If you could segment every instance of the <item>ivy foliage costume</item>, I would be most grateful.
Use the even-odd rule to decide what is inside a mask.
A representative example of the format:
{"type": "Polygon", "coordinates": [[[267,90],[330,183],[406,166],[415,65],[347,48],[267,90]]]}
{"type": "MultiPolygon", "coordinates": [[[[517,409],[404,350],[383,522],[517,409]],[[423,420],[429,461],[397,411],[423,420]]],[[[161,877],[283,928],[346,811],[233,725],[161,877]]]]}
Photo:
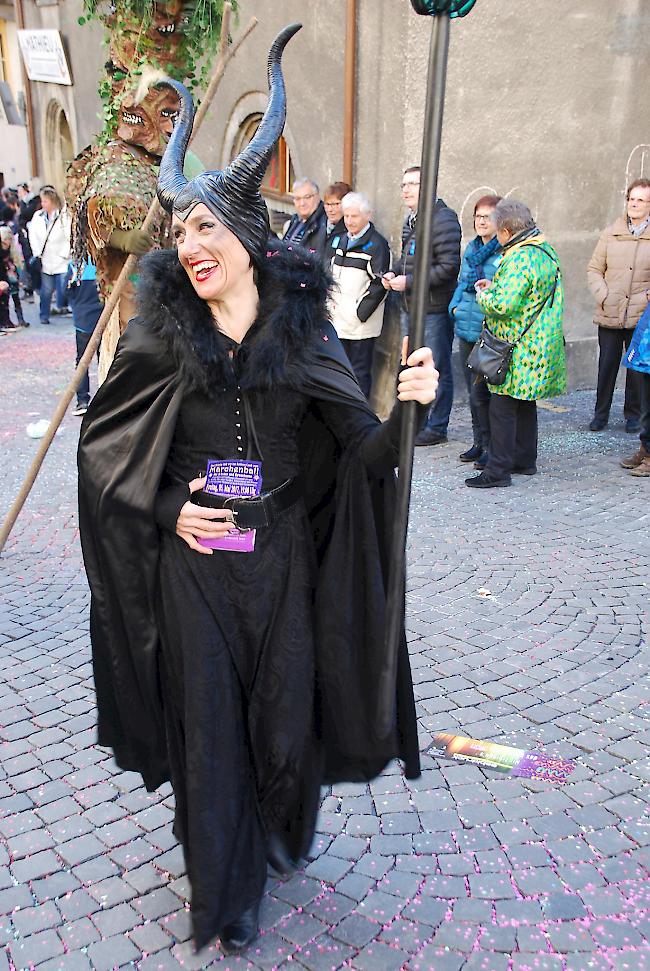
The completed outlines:
{"type": "MultiPolygon", "coordinates": [[[[140,230],[156,192],[158,170],[179,104],[177,92],[169,88],[160,91],[154,84],[165,74],[181,79],[193,74],[197,58],[214,51],[219,33],[223,0],[210,0],[204,6],[178,0],[119,0],[105,10],[93,0],[86,0],[88,17],[98,17],[108,30],[110,58],[99,90],[104,104],[104,126],[96,145],[87,147],[70,165],[65,193],[73,213],[72,236],[73,259],[80,267],[89,259],[97,266],[97,279],[102,298],[106,300],[130,253],[141,255],[149,249],[162,249],[170,247],[169,218],[162,213],[148,235],[140,230]]],[[[100,357],[100,381],[104,378],[113,358],[117,341],[135,310],[133,282],[129,280],[113,316],[104,333],[100,357]]],[[[188,173],[194,174],[203,168],[191,153],[187,159],[188,173]]],[[[204,78],[207,61],[200,75],[192,78],[193,85],[204,78]]]]}
{"type": "Polygon", "coordinates": [[[491,392],[525,400],[537,400],[564,394],[567,384],[563,329],[563,288],[558,255],[540,233],[506,247],[490,287],[477,295],[477,302],[485,314],[487,327],[496,337],[512,343],[517,341],[506,380],[501,386],[489,386],[491,392]],[[531,328],[522,338],[518,339],[543,303],[542,309],[531,328]]]}

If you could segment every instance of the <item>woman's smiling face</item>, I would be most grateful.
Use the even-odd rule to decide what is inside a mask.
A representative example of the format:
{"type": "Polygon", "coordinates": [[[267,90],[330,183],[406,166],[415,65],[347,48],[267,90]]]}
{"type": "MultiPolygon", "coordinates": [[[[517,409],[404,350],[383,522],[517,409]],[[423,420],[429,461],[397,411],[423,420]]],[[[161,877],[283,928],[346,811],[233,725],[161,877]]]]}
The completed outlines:
{"type": "Polygon", "coordinates": [[[239,240],[203,203],[195,206],[184,222],[175,214],[173,218],[172,231],[177,247],[179,259],[197,293],[204,301],[222,300],[227,293],[241,283],[245,276],[252,273],[250,256],[239,240]]]}

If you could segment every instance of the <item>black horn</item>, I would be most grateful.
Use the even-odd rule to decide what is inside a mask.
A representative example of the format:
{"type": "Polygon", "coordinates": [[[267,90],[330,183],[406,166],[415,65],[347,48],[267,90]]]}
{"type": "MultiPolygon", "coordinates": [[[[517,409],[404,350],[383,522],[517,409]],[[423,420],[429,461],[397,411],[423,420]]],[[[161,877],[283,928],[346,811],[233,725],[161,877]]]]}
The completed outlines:
{"type": "Polygon", "coordinates": [[[157,193],[161,206],[169,213],[173,212],[175,202],[180,192],[187,186],[188,181],[183,174],[185,156],[192,131],[194,116],[194,106],[189,90],[181,83],[174,79],[167,77],[157,82],[155,88],[170,88],[178,94],[180,101],[180,109],[174,123],[173,131],[161,161],[157,189],[157,193]]]}
{"type": "Polygon", "coordinates": [[[173,211],[184,221],[196,205],[203,204],[239,239],[257,266],[265,257],[270,229],[268,211],[260,190],[265,171],[284,126],[286,114],[286,91],[281,66],[281,57],[286,44],[301,28],[302,24],[292,24],[283,29],[273,42],[268,60],[269,101],[261,123],[253,139],[224,171],[206,171],[188,183],[183,174],[183,163],[192,128],[193,108],[190,94],[181,83],[167,79],[161,82],[177,92],[182,100],[179,116],[161,163],[158,187],[158,196],[163,207],[169,212],[173,211]]]}

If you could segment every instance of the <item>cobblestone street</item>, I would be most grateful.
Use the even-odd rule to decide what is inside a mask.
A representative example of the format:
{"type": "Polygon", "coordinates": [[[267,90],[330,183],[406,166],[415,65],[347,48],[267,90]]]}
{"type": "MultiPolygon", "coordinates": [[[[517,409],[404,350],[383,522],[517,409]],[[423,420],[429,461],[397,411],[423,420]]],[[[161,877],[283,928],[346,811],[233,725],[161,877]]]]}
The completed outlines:
{"type": "MultiPolygon", "coordinates": [[[[181,852],[172,835],[173,798],[169,787],[147,795],[137,775],[118,771],[107,751],[96,748],[88,624],[89,597],[78,544],[74,461],[80,419],[67,415],[0,563],[0,968],[79,971],[136,965],[143,971],[204,968],[218,962],[221,968],[406,971],[638,971],[649,968],[650,781],[647,706],[650,480],[632,478],[617,465],[639,442],[623,432],[622,403],[618,391],[610,425],[601,435],[585,431],[594,395],[579,391],[540,408],[540,473],[516,478],[512,489],[467,490],[458,453],[469,444],[467,409],[454,409],[449,445],[417,450],[409,557],[408,630],[423,753],[436,732],[450,732],[576,759],[566,785],[528,781],[426,751],[420,780],[407,782],[396,765],[369,786],[347,785],[324,791],[316,841],[304,869],[285,882],[270,877],[262,911],[262,936],[242,957],[225,959],[215,944],[195,956],[191,948],[187,882],[181,852]]],[[[74,335],[70,319],[0,338],[3,515],[14,497],[39,443],[25,435],[27,423],[50,416],[74,366],[74,335]]]]}

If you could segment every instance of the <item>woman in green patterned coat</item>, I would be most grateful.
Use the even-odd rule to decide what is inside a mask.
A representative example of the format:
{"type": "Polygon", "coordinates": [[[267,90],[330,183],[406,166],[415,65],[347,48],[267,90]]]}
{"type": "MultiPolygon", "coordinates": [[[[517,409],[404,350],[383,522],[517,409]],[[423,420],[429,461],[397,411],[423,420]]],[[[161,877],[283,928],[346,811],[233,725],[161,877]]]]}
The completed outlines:
{"type": "Polygon", "coordinates": [[[472,488],[487,488],[511,485],[511,472],[529,475],[536,473],[537,447],[537,400],[562,394],[566,389],[566,367],[562,326],[563,308],[562,277],[556,252],[540,233],[527,206],[515,200],[504,199],[496,207],[493,215],[498,240],[503,250],[503,257],[492,282],[480,279],[476,284],[478,305],[484,310],[487,328],[497,337],[515,344],[512,359],[505,382],[499,386],[491,386],[490,417],[491,438],[487,465],[482,473],[465,481],[472,488]]]}

